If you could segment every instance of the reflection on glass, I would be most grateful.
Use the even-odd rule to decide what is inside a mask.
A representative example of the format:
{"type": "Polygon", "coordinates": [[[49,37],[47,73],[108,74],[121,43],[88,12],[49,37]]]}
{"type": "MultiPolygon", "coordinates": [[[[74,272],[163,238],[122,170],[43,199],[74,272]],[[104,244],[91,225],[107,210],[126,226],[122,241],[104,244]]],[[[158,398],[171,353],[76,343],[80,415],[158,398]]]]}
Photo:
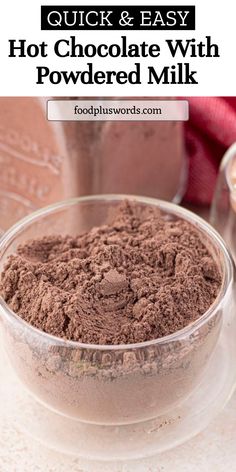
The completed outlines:
{"type": "Polygon", "coordinates": [[[210,222],[215,227],[225,240],[232,252],[233,257],[236,261],[236,143],[234,143],[225,154],[222,160],[216,186],[211,209],[210,222]]]}

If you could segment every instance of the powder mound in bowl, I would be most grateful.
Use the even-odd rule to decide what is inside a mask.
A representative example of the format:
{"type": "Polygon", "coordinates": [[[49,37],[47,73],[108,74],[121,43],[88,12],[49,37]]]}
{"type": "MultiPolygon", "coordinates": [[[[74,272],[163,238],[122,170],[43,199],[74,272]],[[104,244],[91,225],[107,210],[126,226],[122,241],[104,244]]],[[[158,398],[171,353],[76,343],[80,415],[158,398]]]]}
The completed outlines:
{"type": "Polygon", "coordinates": [[[11,309],[30,324],[48,333],[65,339],[95,344],[125,344],[152,340],[175,332],[201,317],[214,301],[218,294],[221,283],[221,274],[213,257],[205,245],[199,231],[191,224],[179,218],[170,218],[163,215],[159,209],[125,200],[117,209],[112,221],[105,225],[93,228],[88,232],[78,236],[47,236],[29,241],[18,247],[17,252],[9,257],[1,275],[0,293],[11,309]]]}

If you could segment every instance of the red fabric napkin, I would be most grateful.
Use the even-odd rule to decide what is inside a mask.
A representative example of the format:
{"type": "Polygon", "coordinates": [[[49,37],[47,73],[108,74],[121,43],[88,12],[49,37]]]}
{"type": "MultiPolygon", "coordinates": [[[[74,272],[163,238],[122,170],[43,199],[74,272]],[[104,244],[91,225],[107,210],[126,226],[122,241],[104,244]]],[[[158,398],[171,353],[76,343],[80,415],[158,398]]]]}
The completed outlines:
{"type": "Polygon", "coordinates": [[[236,97],[220,98],[222,97],[187,97],[189,103],[190,115],[190,119],[185,128],[187,152],[189,168],[189,176],[187,189],[184,200],[193,204],[210,205],[214,190],[219,165],[225,151],[236,139],[236,97]]]}

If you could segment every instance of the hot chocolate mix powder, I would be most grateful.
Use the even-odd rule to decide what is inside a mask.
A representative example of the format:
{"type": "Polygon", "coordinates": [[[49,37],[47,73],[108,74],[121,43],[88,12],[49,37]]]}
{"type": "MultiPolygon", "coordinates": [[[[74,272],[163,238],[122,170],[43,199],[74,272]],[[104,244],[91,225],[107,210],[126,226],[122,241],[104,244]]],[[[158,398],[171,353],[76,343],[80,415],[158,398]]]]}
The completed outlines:
{"type": "Polygon", "coordinates": [[[156,207],[146,207],[134,202],[125,201],[118,208],[112,222],[75,237],[54,235],[32,240],[18,247],[16,254],[9,257],[1,276],[0,293],[13,311],[29,323],[43,331],[65,339],[95,344],[117,344],[134,343],[151,340],[173,333],[199,318],[210,306],[217,296],[221,283],[221,275],[217,265],[201,238],[199,232],[189,223],[180,219],[166,219],[156,207]]]}

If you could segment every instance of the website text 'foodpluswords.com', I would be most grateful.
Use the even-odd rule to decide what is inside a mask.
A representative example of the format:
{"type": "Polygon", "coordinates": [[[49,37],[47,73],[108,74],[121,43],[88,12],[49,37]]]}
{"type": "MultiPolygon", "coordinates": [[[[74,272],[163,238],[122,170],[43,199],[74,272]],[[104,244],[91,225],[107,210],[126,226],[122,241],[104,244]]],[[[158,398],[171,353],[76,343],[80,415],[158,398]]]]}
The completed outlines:
{"type": "Polygon", "coordinates": [[[187,121],[189,115],[188,102],[185,100],[49,100],[47,110],[48,120],[53,121],[91,121],[95,120],[132,121],[141,121],[145,120],[149,121],[187,121]]]}

